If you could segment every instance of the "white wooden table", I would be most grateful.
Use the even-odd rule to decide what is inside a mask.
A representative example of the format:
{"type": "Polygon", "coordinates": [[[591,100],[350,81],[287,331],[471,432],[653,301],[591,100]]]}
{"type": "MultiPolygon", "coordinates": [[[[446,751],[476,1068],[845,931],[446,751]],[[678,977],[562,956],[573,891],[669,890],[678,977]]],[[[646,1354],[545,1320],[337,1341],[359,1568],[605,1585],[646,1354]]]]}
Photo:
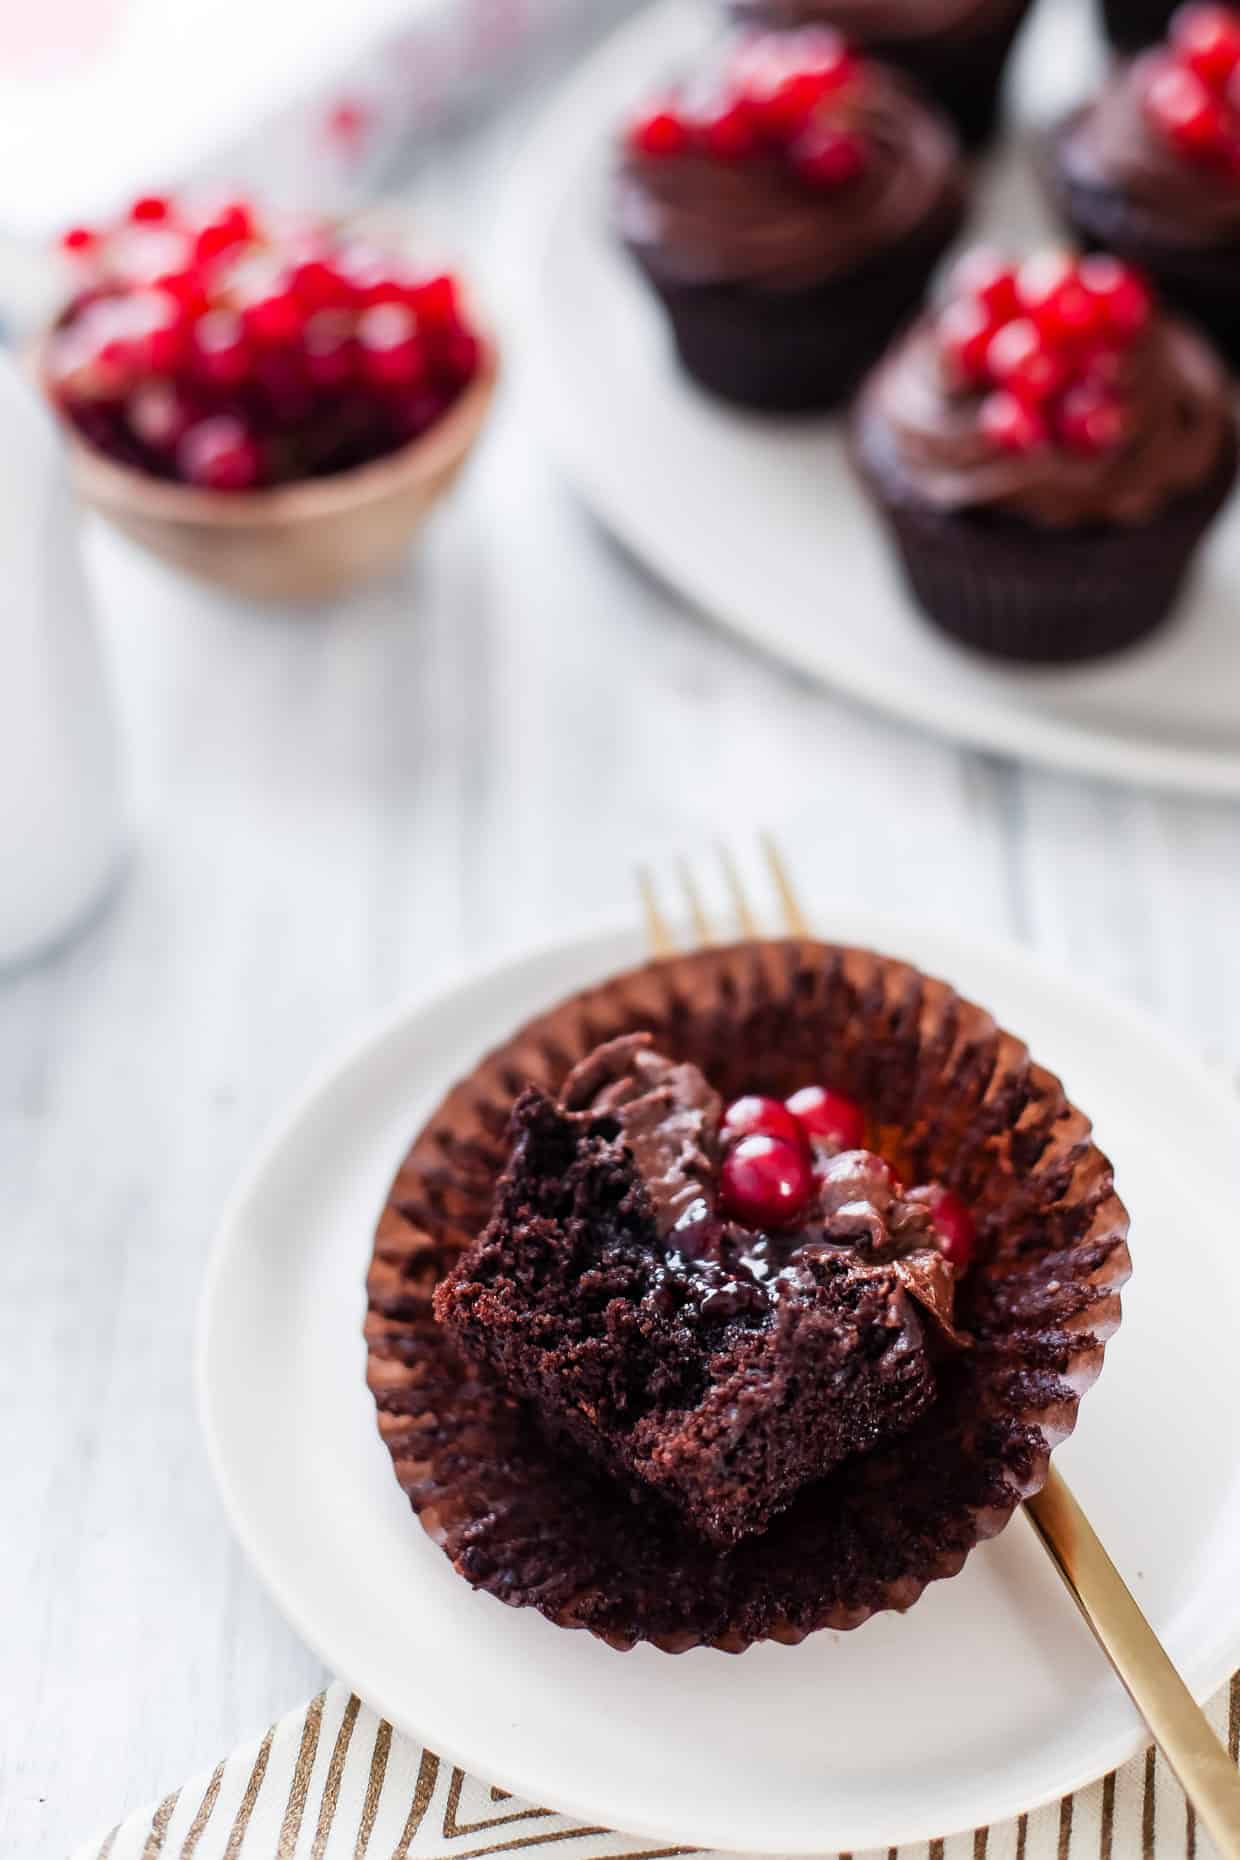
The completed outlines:
{"type": "MultiPolygon", "coordinates": [[[[203,1766],[321,1683],[322,1671],[270,1605],[229,1534],[207,1473],[193,1410],[190,1357],[196,1286],[217,1217],[256,1140],[316,1063],[388,1004],[486,953],[633,911],[631,862],[774,826],[809,892],[1008,936],[1160,1014],[1234,1076],[1240,1066],[1240,806],[1161,798],[1032,772],[897,729],[809,687],[727,641],[616,550],[560,482],[539,444],[537,414],[514,377],[472,474],[405,577],[322,615],[252,614],[190,590],[111,543],[96,555],[132,763],[136,820],[130,869],[105,918],[68,952],[0,988],[0,1856],[60,1860],[75,1840],[203,1766]]],[[[429,215],[451,225],[468,202],[480,227],[511,137],[442,162],[425,189],[429,215]]]]}

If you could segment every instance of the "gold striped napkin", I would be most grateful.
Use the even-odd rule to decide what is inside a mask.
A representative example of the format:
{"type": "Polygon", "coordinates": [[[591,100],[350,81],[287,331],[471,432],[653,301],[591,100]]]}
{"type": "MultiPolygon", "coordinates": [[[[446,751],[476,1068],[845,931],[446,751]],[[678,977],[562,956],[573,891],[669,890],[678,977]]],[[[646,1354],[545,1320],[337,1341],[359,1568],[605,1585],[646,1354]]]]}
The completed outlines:
{"type": "MultiPolygon", "coordinates": [[[[342,1684],[335,1684],[199,1777],[79,1849],[73,1860],[481,1860],[482,1855],[520,1855],[554,1845],[557,1860],[654,1860],[691,1851],[572,1822],[552,1811],[530,1805],[467,1775],[381,1720],[342,1684]]],[[[1151,1750],[1103,1781],[1012,1822],[888,1853],[879,1860],[1213,1860],[1214,1846],[1198,1828],[1162,1758],[1151,1750]]],[[[1211,1722],[1228,1739],[1233,1761],[1240,1745],[1240,1681],[1239,1674],[1209,1707],[1211,1722]]]]}

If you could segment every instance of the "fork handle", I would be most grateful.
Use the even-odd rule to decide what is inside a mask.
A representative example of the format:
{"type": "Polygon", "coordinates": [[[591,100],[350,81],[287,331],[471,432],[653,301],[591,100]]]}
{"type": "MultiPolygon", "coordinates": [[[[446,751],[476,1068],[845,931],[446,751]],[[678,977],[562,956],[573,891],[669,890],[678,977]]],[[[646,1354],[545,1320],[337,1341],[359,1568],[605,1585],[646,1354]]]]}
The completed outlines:
{"type": "Polygon", "coordinates": [[[1201,1823],[1208,1829],[1223,1860],[1240,1860],[1240,1773],[1191,1695],[1065,1482],[1052,1467],[1043,1490],[1026,1502],[1026,1510],[1066,1586],[1182,1786],[1201,1823]]]}

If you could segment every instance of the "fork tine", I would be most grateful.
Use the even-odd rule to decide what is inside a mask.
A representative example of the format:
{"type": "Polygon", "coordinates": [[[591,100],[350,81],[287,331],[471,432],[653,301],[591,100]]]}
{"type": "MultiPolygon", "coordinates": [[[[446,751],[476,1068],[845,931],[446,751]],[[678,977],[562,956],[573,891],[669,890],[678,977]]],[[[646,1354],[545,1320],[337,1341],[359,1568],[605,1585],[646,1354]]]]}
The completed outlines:
{"type": "Polygon", "coordinates": [[[685,896],[696,941],[701,945],[709,945],[715,940],[713,932],[688,860],[682,856],[677,863],[680,882],[685,896]]]}
{"type": "Polygon", "coordinates": [[[739,928],[743,936],[752,938],[760,934],[736,863],[728,847],[720,842],[717,851],[739,928]]]}
{"type": "Polygon", "coordinates": [[[637,870],[637,881],[642,905],[647,940],[651,953],[657,957],[673,953],[676,947],[675,939],[659,905],[656,889],[649,869],[641,865],[637,870]]]}
{"type": "Polygon", "coordinates": [[[760,834],[760,840],[779,899],[786,928],[793,937],[805,937],[810,934],[809,927],[793,886],[786,867],[773,836],[768,831],[760,834]]]}

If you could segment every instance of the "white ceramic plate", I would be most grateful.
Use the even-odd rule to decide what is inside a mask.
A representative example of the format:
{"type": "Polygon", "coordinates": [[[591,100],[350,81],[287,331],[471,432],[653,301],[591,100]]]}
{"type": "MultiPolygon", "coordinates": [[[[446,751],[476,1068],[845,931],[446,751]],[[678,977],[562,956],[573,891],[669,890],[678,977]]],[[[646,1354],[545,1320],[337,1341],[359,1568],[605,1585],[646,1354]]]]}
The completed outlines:
{"type": "MultiPolygon", "coordinates": [[[[200,1327],[200,1400],[211,1461],[238,1534],[281,1608],[327,1663],[385,1716],[488,1781],[588,1821],[680,1843],[791,1855],[901,1844],[1002,1819],[1079,1786],[1133,1754],[1142,1739],[1135,1717],[1022,1519],[974,1553],[960,1577],[933,1586],[907,1616],[882,1615],[851,1635],[820,1634],[795,1649],[764,1644],[737,1658],[701,1648],[675,1659],[644,1646],[627,1654],[471,1591],[421,1530],[393,1477],[364,1381],[363,1284],[374,1222],[401,1153],[444,1089],[518,1022],[570,990],[641,959],[635,936],[595,936],[508,963],[400,1013],[319,1078],[263,1152],[225,1219],[207,1277],[200,1327]]],[[[1062,1075],[1077,1101],[1091,1110],[1133,1214],[1134,1277],[1106,1367],[1060,1460],[1190,1684],[1203,1698],[1240,1663],[1240,1475],[1233,1422],[1240,1396],[1240,1252],[1235,1243],[1240,1116],[1221,1086],[1150,1024],[1044,973],[1023,955],[877,919],[833,916],[824,931],[909,957],[988,1005],[1062,1075]]]]}
{"type": "MultiPolygon", "coordinates": [[[[516,175],[501,219],[514,314],[535,390],[531,396],[567,469],[605,522],[666,580],[739,633],[805,672],[896,716],[978,746],[1091,773],[1215,793],[1240,793],[1240,499],[1215,529],[1194,584],[1174,621],[1151,641],[1106,664],[1071,671],[1006,669],[958,649],[918,616],[899,583],[884,539],[849,470],[837,420],[783,421],[739,414],[698,394],[677,370],[658,307],[607,236],[605,198],[612,127],[657,78],[690,57],[711,23],[689,0],[673,0],[643,15],[582,69],[543,125],[516,175]]],[[[1044,0],[1019,62],[1018,111],[1025,126],[1054,118],[1099,65],[1086,0],[1044,0]]],[[[973,231],[1019,251],[1048,236],[1026,154],[1012,147],[987,169],[973,231]]]]}

